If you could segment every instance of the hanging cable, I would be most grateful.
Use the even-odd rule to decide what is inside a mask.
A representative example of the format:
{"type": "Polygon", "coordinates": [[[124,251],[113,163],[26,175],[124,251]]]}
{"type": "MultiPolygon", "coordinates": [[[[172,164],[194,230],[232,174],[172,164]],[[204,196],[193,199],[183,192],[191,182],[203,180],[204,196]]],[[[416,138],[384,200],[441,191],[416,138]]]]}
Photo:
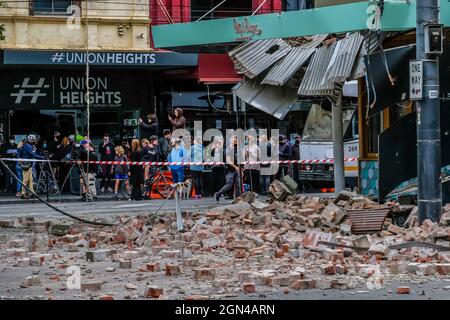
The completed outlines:
{"type": "Polygon", "coordinates": [[[226,2],[226,0],[224,0],[222,1],[214,7],[199,18],[194,22],[197,22],[201,20],[216,9],[217,8],[222,5],[222,4],[226,2]]]}
{"type": "Polygon", "coordinates": [[[221,110],[216,107],[213,102],[214,101],[211,101],[210,95],[210,91],[209,86],[210,85],[206,84],[207,90],[207,97],[208,101],[212,108],[218,112],[227,113],[227,111],[225,110],[221,110]]]}
{"type": "Polygon", "coordinates": [[[267,1],[268,0],[264,0],[255,10],[251,15],[252,16],[256,14],[267,1]]]}
{"type": "Polygon", "coordinates": [[[94,225],[107,226],[117,226],[117,224],[106,223],[86,220],[68,213],[54,206],[43,199],[37,194],[32,190],[25,185],[15,174],[6,164],[0,157],[0,162],[13,178],[22,185],[23,188],[36,197],[39,201],[43,203],[52,209],[58,212],[75,220],[86,223],[94,225]]]}

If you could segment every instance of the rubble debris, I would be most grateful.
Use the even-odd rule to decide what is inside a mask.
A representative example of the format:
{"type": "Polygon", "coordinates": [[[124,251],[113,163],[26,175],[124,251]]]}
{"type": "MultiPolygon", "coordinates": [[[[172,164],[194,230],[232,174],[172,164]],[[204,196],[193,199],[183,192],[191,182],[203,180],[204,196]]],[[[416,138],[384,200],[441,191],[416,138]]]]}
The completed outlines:
{"type": "Polygon", "coordinates": [[[45,284],[50,290],[68,291],[64,284],[67,267],[74,265],[80,266],[83,281],[81,285],[82,292],[92,291],[87,296],[97,299],[137,298],[142,297],[155,299],[180,298],[192,300],[246,293],[252,295],[271,291],[286,292],[313,289],[327,290],[334,289],[364,288],[371,281],[382,286],[385,278],[403,280],[411,278],[423,280],[427,277],[445,277],[450,275],[450,227],[448,223],[450,206],[444,206],[442,220],[438,224],[427,220],[421,227],[413,220],[417,212],[416,207],[411,208],[410,219],[401,226],[397,225],[390,214],[391,210],[403,210],[394,203],[381,205],[354,193],[343,191],[334,199],[325,199],[293,193],[285,183],[273,181],[272,186],[272,197],[266,204],[251,193],[245,193],[231,204],[201,211],[189,212],[183,219],[185,232],[179,233],[174,223],[177,216],[170,212],[153,219],[143,215],[118,218],[119,225],[112,227],[95,226],[78,223],[74,224],[65,219],[42,221],[35,219],[16,219],[6,223],[8,235],[0,245],[0,261],[20,272],[25,268],[32,268],[36,272],[22,283],[23,288],[45,284]],[[360,234],[360,227],[366,213],[376,212],[377,227],[360,234]],[[105,278],[114,282],[121,294],[102,292],[105,278]],[[12,231],[20,227],[20,236],[12,231]],[[103,272],[107,275],[102,279],[99,272],[103,272]],[[187,284],[181,288],[180,281],[187,284]]]}

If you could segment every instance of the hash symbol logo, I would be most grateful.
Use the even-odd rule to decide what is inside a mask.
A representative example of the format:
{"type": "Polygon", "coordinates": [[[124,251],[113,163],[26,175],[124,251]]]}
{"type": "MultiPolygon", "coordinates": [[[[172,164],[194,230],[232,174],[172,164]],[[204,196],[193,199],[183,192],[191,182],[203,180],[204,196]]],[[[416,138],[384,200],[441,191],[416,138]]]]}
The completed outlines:
{"type": "Polygon", "coordinates": [[[41,89],[49,88],[49,84],[44,84],[46,78],[39,78],[38,83],[34,85],[29,83],[31,79],[27,77],[23,80],[22,84],[15,84],[13,88],[20,88],[19,92],[15,93],[11,93],[9,96],[16,97],[15,104],[21,104],[23,97],[31,97],[31,104],[36,104],[38,97],[43,97],[47,95],[47,93],[41,93],[41,89]],[[30,89],[30,92],[27,92],[27,89],[30,89]]]}
{"type": "Polygon", "coordinates": [[[64,58],[65,57],[65,53],[63,52],[57,52],[52,55],[51,60],[53,63],[57,62],[61,62],[64,58]]]}

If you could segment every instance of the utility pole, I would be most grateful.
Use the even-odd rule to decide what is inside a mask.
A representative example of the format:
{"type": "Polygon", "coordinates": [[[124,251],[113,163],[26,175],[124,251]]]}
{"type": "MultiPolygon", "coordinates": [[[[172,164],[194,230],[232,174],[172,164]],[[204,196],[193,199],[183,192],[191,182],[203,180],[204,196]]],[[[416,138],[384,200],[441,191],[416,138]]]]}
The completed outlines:
{"type": "Polygon", "coordinates": [[[333,160],[334,172],[334,185],[335,195],[338,195],[345,187],[344,160],[344,152],[343,129],[343,124],[342,101],[342,91],[337,98],[336,103],[332,103],[332,123],[333,145],[333,154],[334,162],[333,160]]]}
{"type": "Polygon", "coordinates": [[[418,208],[419,222],[421,223],[426,219],[430,219],[433,221],[439,221],[441,213],[442,203],[442,194],[440,177],[441,169],[440,114],[439,85],[439,64],[437,55],[430,55],[426,53],[426,42],[429,36],[425,36],[425,27],[430,24],[439,25],[439,0],[416,0],[416,7],[417,20],[416,31],[416,55],[418,60],[423,60],[423,98],[417,101],[417,162],[418,184],[418,208]]]}

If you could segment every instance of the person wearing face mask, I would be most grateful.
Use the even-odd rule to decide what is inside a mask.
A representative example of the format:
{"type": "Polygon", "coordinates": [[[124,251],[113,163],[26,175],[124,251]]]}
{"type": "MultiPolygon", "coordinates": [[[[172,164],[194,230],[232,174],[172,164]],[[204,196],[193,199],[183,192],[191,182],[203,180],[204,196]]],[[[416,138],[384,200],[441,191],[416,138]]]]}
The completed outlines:
{"type": "MultiPolygon", "coordinates": [[[[297,135],[295,138],[295,142],[293,146],[292,147],[292,160],[300,160],[300,148],[299,150],[301,140],[301,136],[297,135]]],[[[300,181],[299,176],[299,165],[298,163],[294,163],[293,166],[293,177],[294,181],[298,184],[299,188],[299,190],[302,190],[300,181]]]]}
{"type": "MultiPolygon", "coordinates": [[[[110,141],[110,137],[108,133],[104,133],[103,142],[99,145],[98,149],[100,154],[100,161],[113,161],[115,156],[114,146],[112,142],[110,141]]],[[[113,192],[111,178],[112,180],[112,165],[102,164],[101,167],[101,181],[100,185],[101,189],[101,192],[113,192]]]]}
{"type": "MultiPolygon", "coordinates": [[[[35,135],[30,134],[25,141],[23,146],[20,152],[20,158],[25,159],[38,159],[42,160],[46,158],[45,157],[37,153],[36,142],[37,144],[37,139],[35,135]]],[[[23,173],[23,178],[22,183],[26,186],[34,193],[33,182],[33,177],[32,173],[33,169],[33,163],[30,161],[21,161],[19,163],[23,173]]],[[[21,194],[21,198],[26,199],[30,197],[27,190],[23,186],[21,194]]]]}
{"type": "MultiPolygon", "coordinates": [[[[7,158],[15,158],[17,154],[17,143],[16,145],[14,136],[11,136],[6,144],[3,144],[1,149],[2,156],[6,157],[7,158]]],[[[4,172],[4,188],[6,192],[15,192],[16,190],[16,185],[14,179],[7,169],[4,172]]],[[[14,162],[7,162],[8,167],[14,172],[16,168],[16,163],[14,162]]]]}
{"type": "Polygon", "coordinates": [[[53,139],[48,143],[48,150],[50,157],[51,159],[52,157],[58,149],[58,147],[61,143],[61,135],[59,131],[55,131],[53,135],[53,139]]]}

